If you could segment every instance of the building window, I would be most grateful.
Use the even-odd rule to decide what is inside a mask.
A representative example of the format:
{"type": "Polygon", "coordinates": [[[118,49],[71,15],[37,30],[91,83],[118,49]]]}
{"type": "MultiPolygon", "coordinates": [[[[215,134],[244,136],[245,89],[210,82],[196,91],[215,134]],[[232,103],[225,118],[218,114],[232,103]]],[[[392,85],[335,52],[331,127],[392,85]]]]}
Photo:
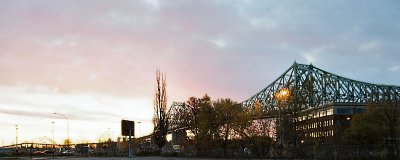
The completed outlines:
{"type": "Polygon", "coordinates": [[[327,116],[332,115],[333,115],[333,108],[329,109],[327,111],[327,116]]]}
{"type": "Polygon", "coordinates": [[[351,112],[351,110],[350,109],[342,108],[337,108],[336,112],[337,110],[337,114],[350,114],[351,112]]]}

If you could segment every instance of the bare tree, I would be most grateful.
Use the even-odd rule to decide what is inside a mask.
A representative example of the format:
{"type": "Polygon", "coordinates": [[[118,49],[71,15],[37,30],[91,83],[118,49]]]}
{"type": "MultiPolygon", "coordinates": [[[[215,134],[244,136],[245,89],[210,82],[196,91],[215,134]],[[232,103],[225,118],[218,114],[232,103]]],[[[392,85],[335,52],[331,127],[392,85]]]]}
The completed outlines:
{"type": "Polygon", "coordinates": [[[157,145],[160,149],[165,145],[168,126],[166,111],[167,113],[167,103],[166,82],[166,78],[164,74],[161,74],[159,70],[157,70],[156,73],[156,90],[154,98],[154,119],[153,117],[154,128],[153,133],[154,139],[157,145]]]}

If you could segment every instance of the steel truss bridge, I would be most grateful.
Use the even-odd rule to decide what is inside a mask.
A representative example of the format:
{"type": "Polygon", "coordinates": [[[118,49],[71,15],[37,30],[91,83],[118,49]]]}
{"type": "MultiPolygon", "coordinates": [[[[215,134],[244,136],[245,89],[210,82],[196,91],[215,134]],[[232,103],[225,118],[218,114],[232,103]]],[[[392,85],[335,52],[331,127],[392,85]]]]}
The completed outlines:
{"type": "MultiPolygon", "coordinates": [[[[301,107],[303,110],[307,110],[323,106],[327,104],[338,102],[343,103],[356,103],[365,104],[369,102],[392,101],[398,102],[400,99],[400,86],[375,84],[358,81],[343,77],[323,70],[312,65],[299,64],[295,62],[295,63],[273,82],[256,94],[248,99],[242,102],[242,106],[254,110],[256,102],[261,106],[266,118],[276,116],[271,114],[278,110],[278,98],[277,94],[284,89],[288,91],[294,99],[301,102],[301,107]]],[[[168,116],[171,118],[180,114],[177,113],[189,111],[192,107],[185,103],[174,102],[168,112],[168,116]]],[[[172,125],[171,128],[180,128],[178,121],[172,125]]],[[[180,119],[175,117],[174,119],[180,119]]]]}
{"type": "Polygon", "coordinates": [[[195,116],[190,114],[193,112],[189,112],[193,109],[193,107],[185,102],[173,102],[173,103],[167,113],[167,118],[169,122],[169,131],[177,130],[188,129],[187,122],[186,124],[187,117],[181,117],[184,116],[195,116]]]}
{"type": "Polygon", "coordinates": [[[358,103],[365,104],[369,102],[392,101],[400,101],[400,86],[388,85],[381,85],[363,82],[347,78],[330,73],[314,66],[310,64],[310,65],[299,64],[295,62],[292,66],[288,69],[278,78],[265,88],[247,100],[241,103],[244,107],[248,107],[254,109],[255,103],[259,103],[263,108],[264,113],[268,114],[271,111],[278,110],[278,99],[277,95],[282,89],[286,89],[291,92],[291,96],[296,100],[301,101],[302,109],[306,110],[315,108],[316,107],[320,107],[326,104],[338,102],[345,103],[358,103]]]}

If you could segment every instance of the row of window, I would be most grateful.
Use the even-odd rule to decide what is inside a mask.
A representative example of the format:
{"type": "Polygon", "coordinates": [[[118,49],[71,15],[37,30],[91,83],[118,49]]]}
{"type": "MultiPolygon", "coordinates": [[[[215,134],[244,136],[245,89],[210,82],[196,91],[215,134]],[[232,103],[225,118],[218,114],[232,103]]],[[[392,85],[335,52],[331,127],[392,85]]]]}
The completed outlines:
{"type": "Polygon", "coordinates": [[[321,137],[330,137],[334,136],[334,132],[333,130],[329,130],[329,131],[313,132],[306,134],[306,137],[318,138],[321,137]]]}
{"type": "Polygon", "coordinates": [[[326,121],[322,121],[311,123],[305,125],[297,126],[300,127],[296,129],[298,130],[314,129],[317,128],[326,127],[333,126],[334,124],[333,120],[324,120],[326,121]]]}
{"type": "Polygon", "coordinates": [[[298,117],[298,121],[302,121],[305,120],[317,118],[326,116],[333,115],[333,108],[332,108],[325,110],[315,111],[306,115],[298,117]]]}

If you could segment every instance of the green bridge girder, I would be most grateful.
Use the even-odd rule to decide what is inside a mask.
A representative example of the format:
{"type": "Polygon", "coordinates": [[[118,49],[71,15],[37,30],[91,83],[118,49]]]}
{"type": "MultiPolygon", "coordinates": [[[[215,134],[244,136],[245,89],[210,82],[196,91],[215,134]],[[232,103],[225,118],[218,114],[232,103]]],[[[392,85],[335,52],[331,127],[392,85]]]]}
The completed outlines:
{"type": "MultiPolygon", "coordinates": [[[[276,94],[284,88],[289,90],[293,96],[293,97],[302,98],[301,105],[304,105],[300,109],[307,110],[312,109],[316,107],[320,107],[334,102],[347,103],[356,103],[365,104],[369,102],[373,102],[390,100],[399,101],[400,99],[400,86],[388,85],[380,85],[358,81],[336,75],[323,70],[311,65],[299,64],[295,62],[292,66],[288,69],[278,78],[265,88],[250,98],[242,102],[241,105],[255,111],[255,103],[258,102],[262,108],[265,116],[264,118],[272,117],[276,116],[276,113],[279,109],[276,94]]],[[[173,102],[167,113],[167,118],[169,121],[169,130],[174,130],[186,128],[187,121],[189,118],[180,116],[193,116],[190,111],[194,108],[185,102],[173,102]]],[[[254,117],[257,118],[262,118],[264,117],[254,117]]]]}
{"type": "Polygon", "coordinates": [[[168,126],[168,130],[170,131],[175,130],[186,129],[188,128],[187,124],[191,123],[188,121],[190,120],[189,116],[193,116],[191,111],[193,108],[192,106],[185,102],[173,102],[167,113],[168,126]]]}
{"type": "Polygon", "coordinates": [[[400,86],[388,85],[380,85],[358,81],[343,77],[328,72],[311,65],[299,64],[295,62],[292,66],[288,69],[279,77],[269,85],[253,96],[241,103],[243,107],[247,107],[254,110],[255,104],[258,101],[267,117],[270,111],[278,110],[278,102],[276,94],[284,88],[289,89],[292,93],[294,97],[303,97],[302,105],[306,105],[300,108],[306,110],[322,106],[326,104],[337,102],[348,103],[361,103],[376,102],[389,100],[400,101],[400,86]]]}

